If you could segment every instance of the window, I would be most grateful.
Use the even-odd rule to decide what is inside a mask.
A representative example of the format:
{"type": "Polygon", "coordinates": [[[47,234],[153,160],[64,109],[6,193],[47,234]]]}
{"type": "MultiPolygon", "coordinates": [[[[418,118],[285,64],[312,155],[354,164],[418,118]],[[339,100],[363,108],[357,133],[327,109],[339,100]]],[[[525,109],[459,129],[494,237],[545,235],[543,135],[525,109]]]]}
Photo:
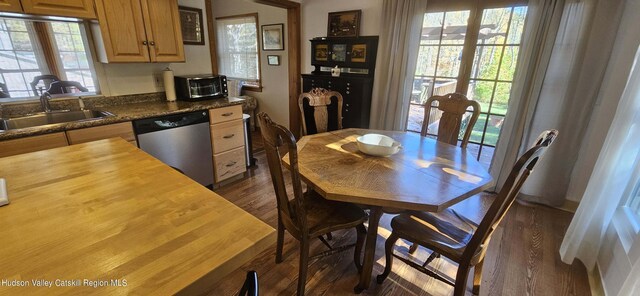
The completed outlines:
{"type": "Polygon", "coordinates": [[[216,19],[217,33],[217,45],[219,68],[219,72],[227,77],[236,79],[243,80],[248,87],[259,90],[261,86],[260,78],[260,65],[258,41],[258,21],[257,14],[226,17],[216,19]]]}
{"type": "MultiPolygon", "coordinates": [[[[59,80],[74,81],[79,83],[92,92],[96,92],[96,77],[93,67],[93,63],[88,49],[86,35],[81,24],[73,22],[46,22],[21,19],[0,18],[0,83],[1,93],[0,100],[7,101],[22,98],[28,99],[39,95],[43,92],[48,90],[51,80],[41,80],[34,88],[30,85],[36,76],[45,75],[55,75],[59,80]]],[[[78,91],[72,88],[66,91],[78,91]]]]}
{"type": "MultiPolygon", "coordinates": [[[[640,183],[636,184],[635,188],[630,198],[627,203],[626,207],[636,216],[634,217],[640,217],[640,183]]],[[[640,220],[637,221],[640,223],[640,220]]]]}
{"type": "Polygon", "coordinates": [[[87,53],[86,39],[84,39],[78,23],[68,23],[58,22],[56,23],[51,23],[51,30],[53,34],[55,43],[62,66],[64,79],[67,80],[80,82],[84,86],[91,92],[96,92],[94,77],[95,77],[90,66],[90,60],[87,53]]]}
{"type": "MultiPolygon", "coordinates": [[[[425,14],[411,96],[407,130],[419,132],[423,122],[425,103],[429,97],[453,92],[466,93],[468,98],[478,101],[481,106],[481,113],[472,131],[468,148],[482,164],[488,167],[491,162],[494,150],[506,113],[527,11],[527,7],[519,4],[508,5],[508,1],[471,1],[457,2],[433,1],[440,6],[435,9],[428,7],[429,12],[425,14]],[[489,2],[499,3],[488,7],[489,2]],[[445,8],[454,5],[449,11],[445,8]]],[[[435,135],[439,119],[437,115],[430,117],[428,134],[435,135]]]]}

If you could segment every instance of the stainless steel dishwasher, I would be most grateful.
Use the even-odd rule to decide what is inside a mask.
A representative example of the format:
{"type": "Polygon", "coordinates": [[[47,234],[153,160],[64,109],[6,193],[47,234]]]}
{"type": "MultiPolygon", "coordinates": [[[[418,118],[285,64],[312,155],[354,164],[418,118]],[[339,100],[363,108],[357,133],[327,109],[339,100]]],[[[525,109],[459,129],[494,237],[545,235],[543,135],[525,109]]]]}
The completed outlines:
{"type": "Polygon", "coordinates": [[[209,124],[209,116],[207,111],[196,112],[164,116],[133,121],[134,128],[139,146],[143,150],[166,164],[179,170],[192,179],[205,186],[213,185],[213,170],[211,140],[209,124]]]}

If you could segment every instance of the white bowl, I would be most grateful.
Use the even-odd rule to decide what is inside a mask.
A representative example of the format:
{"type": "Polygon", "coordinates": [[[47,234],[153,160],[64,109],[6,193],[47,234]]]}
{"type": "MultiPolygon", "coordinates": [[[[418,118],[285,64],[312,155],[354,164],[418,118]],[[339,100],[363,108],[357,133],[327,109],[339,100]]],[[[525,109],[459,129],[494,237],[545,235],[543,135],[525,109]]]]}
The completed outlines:
{"type": "Polygon", "coordinates": [[[390,137],[384,135],[378,134],[366,134],[361,136],[356,139],[357,145],[359,150],[364,153],[369,155],[378,156],[389,156],[394,154],[398,152],[401,148],[401,144],[390,137]]]}

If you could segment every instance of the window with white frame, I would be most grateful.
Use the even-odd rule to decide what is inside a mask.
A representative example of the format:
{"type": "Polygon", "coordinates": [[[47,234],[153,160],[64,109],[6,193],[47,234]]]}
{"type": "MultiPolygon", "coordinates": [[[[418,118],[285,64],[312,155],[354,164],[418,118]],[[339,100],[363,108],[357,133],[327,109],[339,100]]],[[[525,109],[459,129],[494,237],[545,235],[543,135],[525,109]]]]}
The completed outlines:
{"type": "Polygon", "coordinates": [[[637,217],[640,217],[640,182],[636,184],[631,196],[627,203],[626,207],[637,217]]]}
{"type": "Polygon", "coordinates": [[[259,58],[258,35],[258,19],[257,14],[244,15],[216,18],[217,36],[217,47],[219,70],[221,74],[233,79],[244,80],[246,88],[259,90],[261,83],[259,58]]]}
{"type": "Polygon", "coordinates": [[[96,92],[95,81],[95,76],[92,70],[91,61],[87,52],[86,38],[83,38],[80,25],[77,23],[53,22],[51,25],[51,31],[53,34],[56,47],[61,63],[64,78],[67,80],[80,82],[84,86],[90,91],[96,92]]]}
{"type": "MultiPolygon", "coordinates": [[[[97,92],[96,77],[90,53],[88,49],[86,35],[80,23],[55,21],[49,22],[24,19],[0,18],[0,100],[5,101],[23,98],[28,99],[39,95],[50,87],[51,80],[41,80],[34,88],[31,84],[38,75],[54,75],[57,80],[77,82],[91,92],[97,92]]],[[[79,91],[76,87],[66,88],[64,92],[74,92],[79,91]]]]}

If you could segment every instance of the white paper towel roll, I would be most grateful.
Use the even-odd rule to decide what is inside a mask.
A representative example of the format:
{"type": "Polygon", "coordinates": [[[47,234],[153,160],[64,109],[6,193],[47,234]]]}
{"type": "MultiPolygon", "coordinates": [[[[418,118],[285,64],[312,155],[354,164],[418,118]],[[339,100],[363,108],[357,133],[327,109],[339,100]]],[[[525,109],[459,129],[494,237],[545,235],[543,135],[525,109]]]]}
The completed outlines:
{"type": "Polygon", "coordinates": [[[167,101],[175,101],[176,99],[175,85],[173,72],[170,68],[166,68],[163,72],[163,78],[166,95],[167,101]]]}

